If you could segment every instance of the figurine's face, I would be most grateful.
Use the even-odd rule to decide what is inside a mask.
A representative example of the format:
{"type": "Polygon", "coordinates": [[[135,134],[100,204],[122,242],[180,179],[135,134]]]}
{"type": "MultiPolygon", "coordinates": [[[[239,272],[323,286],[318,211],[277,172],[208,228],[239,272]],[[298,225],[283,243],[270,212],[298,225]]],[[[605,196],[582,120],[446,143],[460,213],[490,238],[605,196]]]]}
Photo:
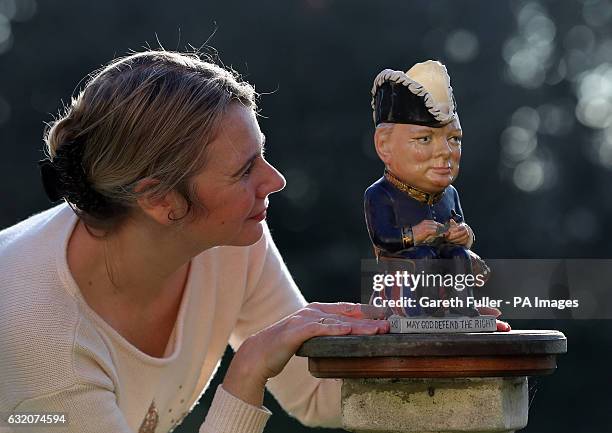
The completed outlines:
{"type": "Polygon", "coordinates": [[[378,127],[375,134],[376,149],[379,156],[391,173],[404,182],[426,192],[435,193],[443,190],[455,180],[458,175],[461,152],[462,131],[458,118],[440,128],[435,128],[410,124],[386,124],[378,127]]]}

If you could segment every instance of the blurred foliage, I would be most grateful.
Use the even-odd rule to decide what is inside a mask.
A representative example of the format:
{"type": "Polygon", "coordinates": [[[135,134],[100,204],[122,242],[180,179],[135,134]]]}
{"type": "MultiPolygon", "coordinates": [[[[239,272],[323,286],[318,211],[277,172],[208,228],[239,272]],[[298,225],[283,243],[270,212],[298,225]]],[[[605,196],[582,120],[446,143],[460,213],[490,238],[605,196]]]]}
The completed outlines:
{"type": "MultiPolygon", "coordinates": [[[[369,92],[373,78],[382,68],[406,69],[416,62],[431,58],[443,61],[449,69],[465,135],[461,175],[456,183],[468,221],[477,234],[476,251],[485,258],[608,257],[612,196],[607,190],[612,162],[612,7],[610,0],[489,2],[461,0],[417,1],[315,0],[242,2],[237,0],[165,2],[159,0],[119,2],[0,0],[0,142],[6,154],[0,161],[0,196],[3,200],[0,227],[5,227],[49,206],[41,188],[35,161],[41,158],[43,125],[52,119],[85,75],[118,55],[147,46],[182,50],[208,43],[216,48],[223,63],[236,69],[262,93],[260,123],[267,137],[268,157],[287,177],[288,187],[272,198],[268,219],[278,245],[295,278],[308,300],[359,300],[359,259],[372,257],[362,211],[362,192],[383,173],[374,151],[369,92]]],[[[567,431],[600,432],[609,427],[610,396],[601,385],[612,358],[609,322],[533,322],[514,327],[558,328],[568,335],[570,353],[560,359],[560,370],[553,376],[541,379],[526,432],[567,431]]],[[[269,395],[266,401],[275,413],[266,431],[308,431],[282,412],[269,395]]],[[[213,393],[208,391],[195,411],[177,431],[197,431],[213,393]]],[[[213,381],[212,390],[222,378],[224,367],[213,381]]]]}

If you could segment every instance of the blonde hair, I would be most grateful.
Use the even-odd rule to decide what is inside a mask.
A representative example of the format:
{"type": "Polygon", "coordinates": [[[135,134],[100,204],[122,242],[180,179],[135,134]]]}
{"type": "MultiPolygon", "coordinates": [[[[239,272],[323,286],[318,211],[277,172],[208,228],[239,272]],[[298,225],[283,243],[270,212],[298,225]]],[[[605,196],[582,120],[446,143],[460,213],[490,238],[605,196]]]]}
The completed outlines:
{"type": "Polygon", "coordinates": [[[92,74],[84,87],[65,109],[58,119],[51,123],[45,132],[46,149],[50,158],[54,158],[59,147],[68,143],[79,142],[84,146],[81,164],[87,185],[104,198],[106,211],[102,213],[77,207],[73,196],[63,196],[88,227],[111,230],[121,223],[138,204],[136,200],[144,194],[161,197],[173,190],[181,194],[187,205],[187,212],[182,217],[168,216],[176,221],[205,207],[198,202],[192,179],[205,165],[207,145],[214,139],[221,119],[232,103],[237,102],[256,110],[256,94],[252,85],[241,81],[236,73],[201,59],[198,54],[161,51],[145,51],[116,59],[100,70],[92,74]],[[135,192],[134,188],[139,181],[146,178],[154,179],[152,185],[143,191],[135,192]]]}

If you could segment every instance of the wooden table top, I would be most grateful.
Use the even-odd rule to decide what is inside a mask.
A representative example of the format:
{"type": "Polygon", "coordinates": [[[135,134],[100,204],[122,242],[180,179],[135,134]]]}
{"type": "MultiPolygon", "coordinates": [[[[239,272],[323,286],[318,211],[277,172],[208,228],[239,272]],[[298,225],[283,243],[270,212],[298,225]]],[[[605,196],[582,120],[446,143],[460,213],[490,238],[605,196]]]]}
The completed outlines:
{"type": "Polygon", "coordinates": [[[556,369],[556,355],[567,353],[567,340],[561,332],[549,330],[515,330],[508,332],[449,334],[389,334],[366,336],[343,336],[317,337],[306,341],[296,355],[308,357],[310,373],[317,377],[351,378],[384,377],[457,377],[522,376],[550,374],[556,369]]]}

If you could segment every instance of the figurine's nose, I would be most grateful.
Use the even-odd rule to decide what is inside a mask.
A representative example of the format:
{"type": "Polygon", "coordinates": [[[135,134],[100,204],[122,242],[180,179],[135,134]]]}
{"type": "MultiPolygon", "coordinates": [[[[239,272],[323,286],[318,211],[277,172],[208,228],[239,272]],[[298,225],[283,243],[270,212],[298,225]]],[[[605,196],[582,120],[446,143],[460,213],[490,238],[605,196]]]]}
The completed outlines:
{"type": "Polygon", "coordinates": [[[434,156],[437,157],[450,158],[450,156],[452,152],[451,146],[447,139],[445,138],[441,138],[437,140],[436,144],[434,156]]]}

